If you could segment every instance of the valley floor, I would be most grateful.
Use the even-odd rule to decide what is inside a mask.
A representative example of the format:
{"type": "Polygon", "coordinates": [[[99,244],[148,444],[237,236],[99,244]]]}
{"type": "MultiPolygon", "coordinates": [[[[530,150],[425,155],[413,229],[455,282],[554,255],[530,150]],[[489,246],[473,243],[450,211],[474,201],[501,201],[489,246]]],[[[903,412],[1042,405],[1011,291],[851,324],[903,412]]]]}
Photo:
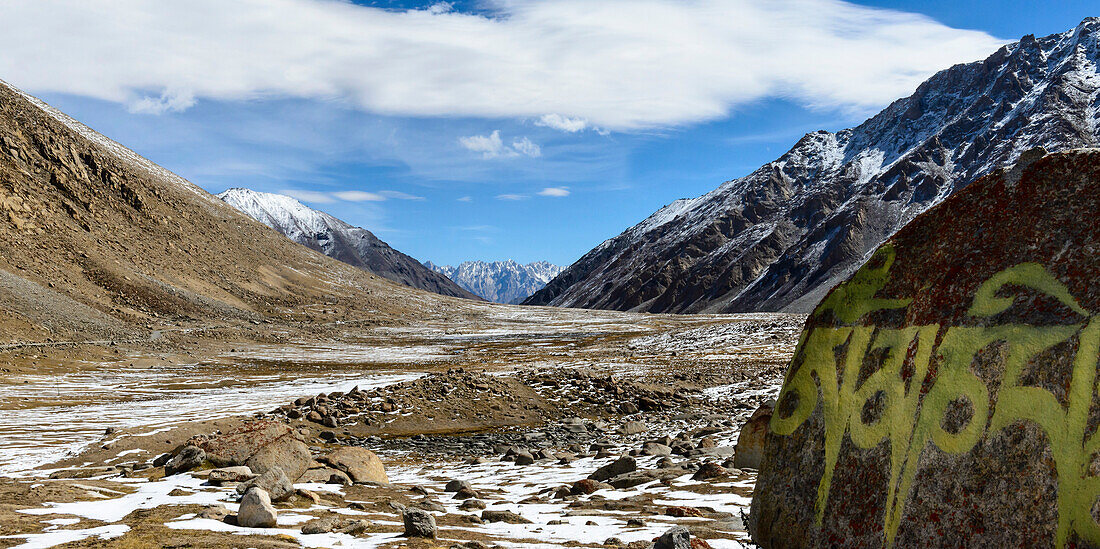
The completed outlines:
{"type": "Polygon", "coordinates": [[[0,385],[0,547],[99,546],[143,547],[153,540],[163,546],[385,547],[419,543],[402,537],[401,506],[421,506],[436,514],[442,547],[473,540],[508,547],[604,546],[605,542],[648,542],[674,524],[683,524],[716,547],[737,547],[746,539],[739,515],[750,502],[754,471],[733,469],[720,478],[691,480],[701,462],[729,463],[738,430],[758,405],[776,394],[804,317],[796,315],[655,315],[475,304],[467,315],[443,317],[413,326],[338,326],[341,336],[303,342],[304,337],[258,344],[233,342],[233,337],[182,340],[170,351],[154,346],[51,353],[22,349],[0,385]],[[230,429],[258,415],[290,423],[317,454],[341,445],[365,446],[381,455],[391,481],[384,486],[301,483],[295,486],[314,495],[281,503],[278,528],[255,530],[199,516],[205,505],[222,504],[235,512],[234,490],[205,484],[201,473],[166,476],[149,462],[197,434],[230,429]],[[640,482],[583,494],[554,493],[633,450],[640,482]],[[467,480],[491,510],[512,511],[531,523],[480,522],[481,511],[465,507],[442,488],[451,479],[467,480]],[[334,415],[330,428],[308,418],[310,395],[347,393],[357,386],[367,404],[334,415]],[[369,527],[354,533],[301,534],[302,523],[326,516],[369,521],[369,527]],[[683,434],[678,443],[697,447],[685,455],[640,455],[643,443],[683,434]],[[505,452],[533,452],[535,461],[525,466],[501,459],[505,452]]]}

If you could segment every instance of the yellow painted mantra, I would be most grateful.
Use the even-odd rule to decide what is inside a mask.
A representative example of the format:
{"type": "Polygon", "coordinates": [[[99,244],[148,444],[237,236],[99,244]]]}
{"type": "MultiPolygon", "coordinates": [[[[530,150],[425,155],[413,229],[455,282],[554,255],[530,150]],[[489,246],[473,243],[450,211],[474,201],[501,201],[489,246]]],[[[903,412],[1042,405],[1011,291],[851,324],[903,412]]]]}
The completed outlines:
{"type": "Polygon", "coordinates": [[[1046,326],[1014,324],[991,326],[918,326],[890,329],[873,326],[845,326],[876,310],[905,308],[910,301],[873,298],[886,283],[895,252],[887,245],[847,283],[832,293],[813,314],[818,318],[830,310],[841,327],[817,328],[803,335],[793,363],[801,366],[788,374],[779,398],[780,407],[769,426],[776,435],[791,435],[820,406],[825,428],[825,468],[818,487],[815,509],[816,525],[821,526],[843,438],[847,435],[856,448],[868,449],[889,442],[890,476],[883,520],[886,544],[893,544],[916,473],[919,457],[929,442],[950,455],[970,452],[986,432],[996,432],[1017,421],[1032,422],[1046,433],[1055,463],[1058,486],[1058,521],[1055,545],[1063,548],[1071,532],[1094,544],[1100,544],[1100,528],[1089,512],[1100,495],[1100,478],[1087,474],[1092,455],[1100,449],[1100,434],[1086,436],[1089,408],[1096,393],[1097,361],[1100,350],[1100,318],[1083,309],[1060,282],[1039,264],[1024,263],[1001,272],[987,280],[976,292],[969,313],[977,322],[1009,309],[1014,299],[1001,293],[1005,286],[1027,287],[1051,296],[1082,317],[1077,324],[1046,326]],[[1047,389],[1022,385],[1020,378],[1026,365],[1045,350],[1075,339],[1077,344],[1065,407],[1047,389]],[[991,416],[989,388],[971,369],[976,353],[1000,342],[1004,372],[991,416]],[[962,427],[948,432],[943,421],[953,406],[969,403],[973,413],[962,427]],[[880,368],[857,386],[861,365],[872,352],[880,368]],[[921,388],[932,362],[939,365],[933,384],[922,397],[921,388]],[[865,424],[861,411],[872,402],[882,413],[865,424]]]}

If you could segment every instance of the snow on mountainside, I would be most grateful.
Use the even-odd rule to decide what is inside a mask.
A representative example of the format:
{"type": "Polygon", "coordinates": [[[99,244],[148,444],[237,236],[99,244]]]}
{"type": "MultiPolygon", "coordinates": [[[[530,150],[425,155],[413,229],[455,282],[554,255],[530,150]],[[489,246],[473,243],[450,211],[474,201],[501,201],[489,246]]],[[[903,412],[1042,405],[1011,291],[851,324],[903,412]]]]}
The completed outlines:
{"type": "Polygon", "coordinates": [[[458,266],[438,266],[429,261],[424,263],[425,267],[448,277],[467,290],[488,300],[500,303],[518,303],[546,285],[549,281],[559,274],[564,268],[545,261],[541,261],[522,265],[512,260],[494,262],[472,261],[464,262],[458,266]]]}
{"type": "Polygon", "coordinates": [[[591,250],[528,300],[528,304],[659,312],[809,311],[829,288],[857,268],[871,251],[910,220],[985,173],[1015,162],[1022,152],[1039,146],[1054,151],[1098,145],[1100,118],[1100,18],[1088,18],[1071,31],[1038,39],[1030,35],[1002,48],[983,61],[951,67],[923,82],[912,96],[897,101],[859,126],[834,133],[820,131],[805,135],[787,154],[744,177],[730,181],[701,197],[673,202],[637,225],[591,250]]]}
{"type": "Polygon", "coordinates": [[[365,229],[353,226],[328,214],[309,208],[290,196],[254,191],[242,188],[233,188],[220,193],[217,197],[252,218],[282,233],[292,240],[339,260],[402,284],[444,295],[474,299],[479,299],[445,277],[424,267],[414,259],[392,248],[365,229]]]}

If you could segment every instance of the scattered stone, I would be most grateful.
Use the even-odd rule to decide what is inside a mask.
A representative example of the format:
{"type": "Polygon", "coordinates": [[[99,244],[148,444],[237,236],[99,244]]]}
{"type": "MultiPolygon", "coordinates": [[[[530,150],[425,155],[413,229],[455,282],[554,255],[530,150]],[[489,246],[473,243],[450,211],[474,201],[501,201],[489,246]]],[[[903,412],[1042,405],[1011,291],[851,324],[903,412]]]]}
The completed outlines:
{"type": "Polygon", "coordinates": [[[453,499],[460,500],[475,498],[479,498],[480,496],[478,492],[472,488],[468,486],[463,486],[453,497],[453,499]]]}
{"type": "Polygon", "coordinates": [[[420,509],[407,509],[403,514],[403,521],[405,529],[404,537],[415,537],[433,539],[436,537],[436,524],[434,516],[430,512],[420,509]]]}
{"type": "Polygon", "coordinates": [[[342,485],[346,486],[354,484],[348,475],[342,471],[325,467],[308,470],[296,481],[302,483],[318,483],[342,485]]]}
{"type": "Polygon", "coordinates": [[[246,461],[245,465],[249,467],[254,473],[261,475],[272,468],[278,467],[293,481],[301,477],[309,467],[312,457],[308,447],[300,441],[288,435],[278,439],[260,449],[246,461]]]}
{"type": "Polygon", "coordinates": [[[354,536],[367,532],[373,524],[367,520],[359,519],[350,521],[338,529],[338,532],[341,533],[354,536]]]}
{"type": "Polygon", "coordinates": [[[467,499],[460,504],[458,508],[463,511],[478,510],[482,510],[486,508],[486,504],[484,501],[477,499],[467,499]]]}
{"type": "Polygon", "coordinates": [[[530,453],[526,451],[522,451],[515,454],[515,464],[520,466],[533,464],[535,460],[534,456],[530,453]]]}
{"type": "Polygon", "coordinates": [[[627,527],[646,527],[646,522],[639,518],[632,518],[627,520],[627,527]]]}
{"type": "Polygon", "coordinates": [[[227,467],[210,470],[207,479],[210,484],[217,485],[221,485],[225,483],[236,483],[249,481],[257,476],[248,466],[234,466],[232,467],[227,467]]]}
{"type": "Polygon", "coordinates": [[[329,533],[336,529],[340,521],[335,517],[328,517],[326,518],[318,519],[307,522],[301,529],[302,534],[311,535],[329,533]]]}
{"type": "Polygon", "coordinates": [[[707,462],[700,466],[700,467],[692,477],[693,480],[709,480],[726,476],[728,472],[724,467],[714,462],[707,462]]]}
{"type": "Polygon", "coordinates": [[[664,514],[670,516],[678,518],[691,517],[702,517],[703,513],[698,509],[692,507],[682,506],[672,506],[665,509],[664,514]]]}
{"type": "Polygon", "coordinates": [[[246,492],[241,500],[237,516],[237,524],[243,527],[256,528],[271,528],[276,526],[277,513],[267,492],[260,488],[253,487],[246,492]]]}
{"type": "Polygon", "coordinates": [[[620,434],[628,436],[644,433],[648,430],[646,424],[640,421],[628,421],[621,426],[620,434]]]}
{"type": "Polygon", "coordinates": [[[486,522],[504,522],[512,524],[531,524],[531,521],[513,512],[504,510],[485,510],[480,517],[486,522]]]}
{"type": "Polygon", "coordinates": [[[239,486],[237,491],[245,493],[253,488],[258,488],[265,492],[265,497],[269,497],[272,501],[280,501],[290,496],[294,490],[292,483],[281,469],[277,467],[273,467],[258,477],[239,486]]]}
{"type": "Polygon", "coordinates": [[[691,537],[689,532],[684,526],[674,526],[658,538],[653,545],[653,549],[692,549],[690,541],[691,537]]]}
{"type": "Polygon", "coordinates": [[[622,474],[637,470],[637,461],[632,457],[628,456],[624,456],[612,462],[599,468],[587,478],[598,481],[605,481],[622,474]]]}
{"type": "Polygon", "coordinates": [[[201,519],[209,519],[219,521],[224,520],[229,514],[228,510],[223,504],[206,505],[196,516],[201,519]]]}
{"type": "Polygon", "coordinates": [[[759,469],[763,458],[765,437],[774,409],[774,402],[768,402],[757,408],[742,428],[735,447],[734,462],[734,468],[746,468],[759,469]]]}
{"type": "Polygon", "coordinates": [[[372,451],[359,447],[342,447],[321,459],[337,469],[346,472],[352,481],[359,483],[375,482],[384,484],[388,484],[389,480],[381,461],[372,451]]]}
{"type": "Polygon", "coordinates": [[[573,483],[570,490],[570,494],[574,495],[589,494],[593,493],[599,489],[600,482],[591,478],[579,480],[573,483]]]}
{"type": "Polygon", "coordinates": [[[292,431],[285,423],[269,420],[260,420],[248,423],[229,433],[209,439],[201,443],[200,447],[206,452],[208,460],[218,467],[245,465],[247,460],[254,455],[262,448],[285,436],[291,435],[292,431]]]}
{"type": "Polygon", "coordinates": [[[444,492],[457,492],[465,488],[473,489],[472,485],[468,481],[462,480],[453,479],[448,481],[444,488],[444,492]]]}
{"type": "Polygon", "coordinates": [[[672,448],[664,444],[650,441],[643,444],[641,451],[642,455],[649,456],[668,456],[672,455],[672,448]]]}
{"type": "Polygon", "coordinates": [[[198,447],[193,445],[187,445],[178,453],[165,464],[165,475],[170,476],[189,471],[201,465],[207,459],[207,455],[205,451],[198,447]]]}

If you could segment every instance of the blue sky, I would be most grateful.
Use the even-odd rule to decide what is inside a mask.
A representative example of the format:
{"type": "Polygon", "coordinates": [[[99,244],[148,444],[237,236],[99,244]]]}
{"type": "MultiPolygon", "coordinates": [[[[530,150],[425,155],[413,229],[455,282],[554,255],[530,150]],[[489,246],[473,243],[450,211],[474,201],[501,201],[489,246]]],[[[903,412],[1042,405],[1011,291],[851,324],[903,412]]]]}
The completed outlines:
{"type": "Polygon", "coordinates": [[[1089,14],[1086,2],[945,2],[797,0],[771,2],[767,9],[739,0],[636,0],[632,3],[575,1],[442,4],[292,0],[193,3],[187,13],[173,13],[171,4],[142,1],[45,3],[30,0],[5,3],[0,11],[19,30],[0,38],[0,76],[213,193],[235,186],[296,194],[307,204],[372,230],[393,246],[417,258],[443,264],[476,259],[547,260],[564,265],[676,198],[698,196],[779,156],[807,131],[851,127],[912,88],[930,73],[954,63],[984,58],[1001,43],[1028,33],[1043,35],[1070,29],[1089,14]],[[69,38],[42,44],[31,35],[48,32],[69,38]]]}

